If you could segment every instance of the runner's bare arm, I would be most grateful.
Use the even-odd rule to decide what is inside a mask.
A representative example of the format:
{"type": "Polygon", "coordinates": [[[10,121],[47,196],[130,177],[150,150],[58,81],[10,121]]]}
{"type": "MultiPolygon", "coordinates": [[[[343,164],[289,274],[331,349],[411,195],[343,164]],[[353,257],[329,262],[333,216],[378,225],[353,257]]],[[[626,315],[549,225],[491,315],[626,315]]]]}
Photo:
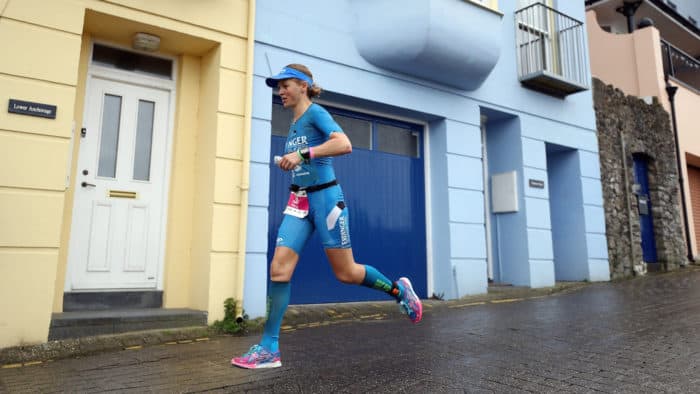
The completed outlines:
{"type": "MultiPolygon", "coordinates": [[[[332,132],[330,135],[328,140],[321,144],[313,147],[313,158],[337,156],[352,153],[352,146],[350,141],[346,134],[341,132],[332,132]]],[[[282,157],[278,165],[282,170],[290,170],[294,168],[302,162],[301,156],[296,152],[290,152],[282,157]]]]}
{"type": "Polygon", "coordinates": [[[346,134],[342,132],[332,132],[330,135],[328,140],[321,144],[312,148],[314,157],[328,157],[344,155],[352,153],[352,146],[351,142],[346,134]]]}

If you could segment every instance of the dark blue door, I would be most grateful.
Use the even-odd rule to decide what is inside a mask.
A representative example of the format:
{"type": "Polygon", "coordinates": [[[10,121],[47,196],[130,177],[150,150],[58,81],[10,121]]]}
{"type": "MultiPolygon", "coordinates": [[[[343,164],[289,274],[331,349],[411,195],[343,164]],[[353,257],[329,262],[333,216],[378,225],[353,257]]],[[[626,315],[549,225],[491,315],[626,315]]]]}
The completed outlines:
{"type": "Polygon", "coordinates": [[[648,161],[646,156],[634,155],[634,162],[635,181],[638,186],[637,197],[642,243],[643,257],[643,261],[652,263],[657,261],[657,255],[654,232],[652,212],[652,204],[650,198],[648,175],[648,161]]]}
{"type": "MultiPolygon", "coordinates": [[[[360,263],[373,265],[393,281],[403,275],[409,277],[418,295],[425,298],[427,291],[426,241],[425,234],[424,171],[422,155],[422,127],[326,107],[354,142],[352,155],[333,158],[336,176],[343,189],[350,215],[350,233],[355,260],[360,263]]],[[[365,287],[343,284],[337,281],[329,265],[318,236],[314,234],[303,251],[292,280],[291,303],[298,304],[360,301],[389,299],[387,295],[365,287]]],[[[273,256],[277,231],[283,217],[282,212],[288,199],[289,175],[271,164],[270,177],[270,204],[268,246],[268,262],[273,256]]],[[[276,101],[273,110],[273,135],[271,143],[271,158],[282,153],[285,139],[281,130],[288,127],[288,118],[276,101]]]]}

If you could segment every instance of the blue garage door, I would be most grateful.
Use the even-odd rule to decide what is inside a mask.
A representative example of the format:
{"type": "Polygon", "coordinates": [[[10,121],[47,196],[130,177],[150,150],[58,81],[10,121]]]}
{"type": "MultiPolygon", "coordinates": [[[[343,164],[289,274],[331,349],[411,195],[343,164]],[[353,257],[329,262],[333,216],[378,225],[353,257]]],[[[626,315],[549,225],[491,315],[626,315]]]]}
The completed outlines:
{"type": "MultiPolygon", "coordinates": [[[[336,176],[343,189],[350,212],[350,229],[353,252],[357,262],[373,265],[394,281],[401,276],[409,276],[419,296],[425,298],[427,290],[423,149],[422,145],[423,127],[421,126],[324,106],[334,117],[353,142],[352,155],[334,158],[336,176]]],[[[318,236],[314,234],[303,251],[292,280],[291,304],[302,304],[378,300],[388,300],[385,294],[359,286],[342,284],[336,280],[327,260],[318,236]]],[[[272,259],[278,229],[283,217],[282,212],[288,199],[290,175],[271,164],[270,173],[270,205],[268,247],[268,261],[272,259]]],[[[271,158],[282,153],[292,115],[290,111],[284,110],[277,97],[273,101],[271,158]]]]}

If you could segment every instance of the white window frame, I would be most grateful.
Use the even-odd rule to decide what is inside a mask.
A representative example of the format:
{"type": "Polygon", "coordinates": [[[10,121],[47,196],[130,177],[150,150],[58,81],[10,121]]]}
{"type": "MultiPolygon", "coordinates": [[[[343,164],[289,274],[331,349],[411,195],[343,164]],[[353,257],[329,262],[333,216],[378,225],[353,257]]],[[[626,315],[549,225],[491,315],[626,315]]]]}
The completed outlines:
{"type": "Polygon", "coordinates": [[[465,0],[476,4],[493,10],[498,11],[498,0],[465,0]]]}

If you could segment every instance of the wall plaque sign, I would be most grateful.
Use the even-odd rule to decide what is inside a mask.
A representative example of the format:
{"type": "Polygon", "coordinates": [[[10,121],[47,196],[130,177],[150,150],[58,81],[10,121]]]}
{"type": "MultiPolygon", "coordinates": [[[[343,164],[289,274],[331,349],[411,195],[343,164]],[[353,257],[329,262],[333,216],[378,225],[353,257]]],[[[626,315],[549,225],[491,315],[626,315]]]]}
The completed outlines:
{"type": "Polygon", "coordinates": [[[9,99],[8,112],[17,114],[41,117],[45,118],[54,119],[56,118],[57,106],[53,105],[32,102],[13,99],[9,99]]]}
{"type": "Polygon", "coordinates": [[[533,188],[544,189],[545,185],[544,181],[542,180],[533,179],[529,179],[529,186],[533,188]]]}

